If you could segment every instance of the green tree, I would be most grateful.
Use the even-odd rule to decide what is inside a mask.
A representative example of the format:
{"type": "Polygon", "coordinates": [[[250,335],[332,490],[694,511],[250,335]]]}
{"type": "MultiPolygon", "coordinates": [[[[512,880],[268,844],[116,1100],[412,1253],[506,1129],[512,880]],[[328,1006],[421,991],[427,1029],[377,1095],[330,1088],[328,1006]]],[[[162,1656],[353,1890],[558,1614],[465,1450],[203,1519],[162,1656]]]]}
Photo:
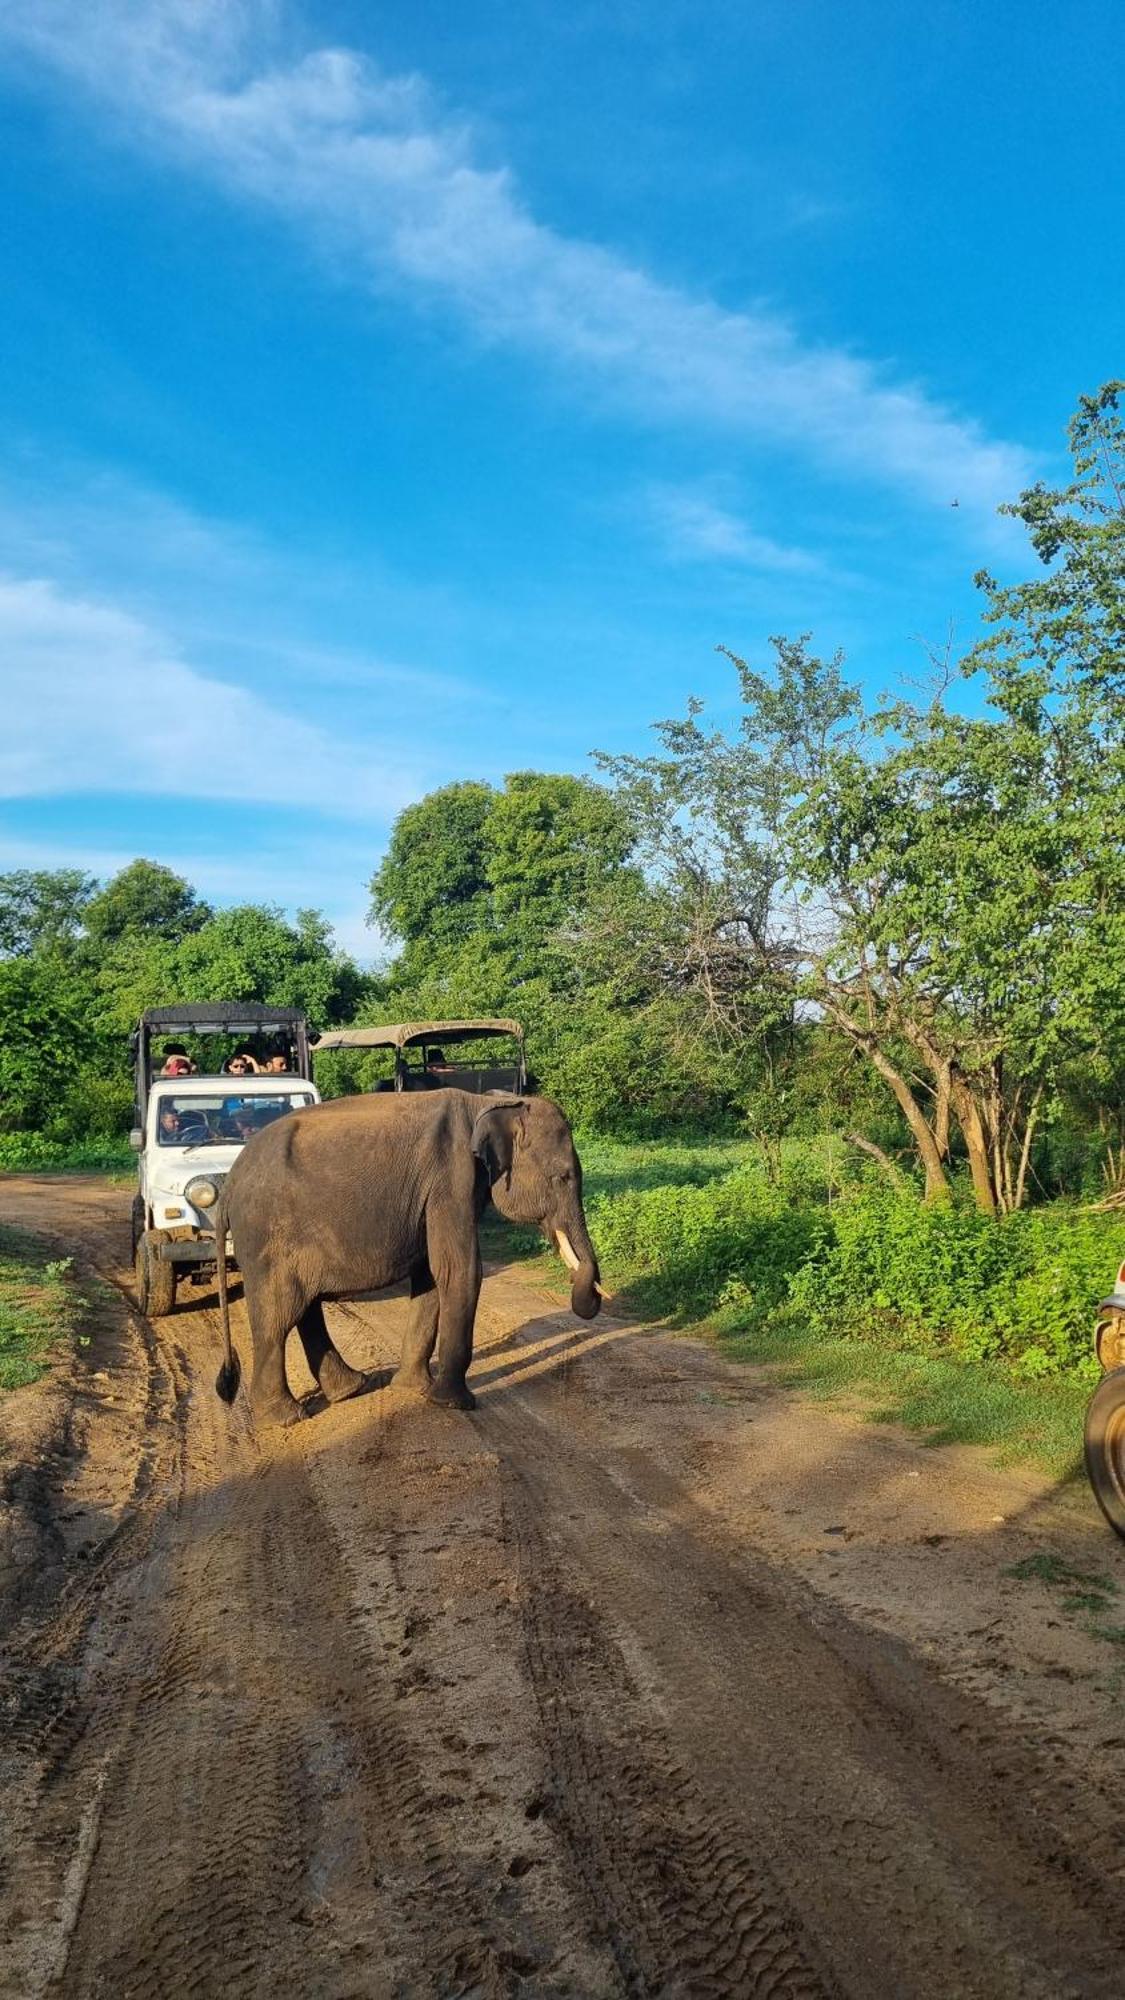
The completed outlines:
{"type": "Polygon", "coordinates": [[[90,1016],[88,990],[70,960],[45,953],[0,960],[0,1125],[7,1130],[46,1130],[57,1123],[62,1105],[78,1074],[97,1057],[97,1038],[90,1016]]]}
{"type": "Polygon", "coordinates": [[[280,910],[262,905],[245,905],[216,912],[202,927],[178,939],[125,934],[102,964],[97,975],[104,1019],[120,1034],[134,1025],[142,1009],[160,1004],[218,999],[252,1001],[304,1008],[315,1027],[323,1027],[352,1019],[367,990],[367,981],[349,955],[335,948],[330,927],[318,912],[305,910],[291,924],[280,910]]]}
{"type": "Polygon", "coordinates": [[[40,871],[19,870],[0,875],[0,956],[23,956],[72,944],[80,932],[89,903],[97,888],[96,878],[77,869],[40,871]]]}
{"type": "Polygon", "coordinates": [[[839,1031],[888,1087],[913,1139],[931,1199],[947,1195],[954,1133],[964,1145],[979,1206],[988,1211],[1018,1207],[1027,1197],[1034,1135],[1077,1063],[1121,1073],[1125,1024],[1116,971],[1125,942],[1125,853],[1116,826],[1125,762],[1125,451],[1115,383],[1082,402],[1073,427],[1076,480],[1064,489],[1033,488],[1008,510],[1025,520],[1047,575],[1011,589],[980,578],[996,628],[964,664],[987,698],[986,714],[963,714],[951,703],[952,673],[941,672],[930,699],[867,709],[836,660],[819,659],[804,641],[774,640],[773,672],[759,673],[733,655],[744,709],[736,737],[704,731],[697,702],[683,721],[658,726],[663,755],[603,761],[642,828],[650,881],[662,896],[669,932],[661,947],[667,985],[689,987],[736,1033],[746,1028],[745,1001],[780,987],[839,1031]]]}
{"type": "Polygon", "coordinates": [[[572,775],[523,772],[508,775],[503,792],[494,796],[484,824],[484,847],[494,929],[535,953],[549,938],[570,931],[592,901],[616,880],[633,846],[633,830],[627,812],[606,788],[572,775]]]}
{"type": "Polygon", "coordinates": [[[200,901],[191,885],[167,866],[139,857],[113,877],[85,906],[83,921],[88,938],[99,948],[111,947],[128,934],[176,939],[200,928],[212,914],[206,904],[200,901]]]}
{"type": "Polygon", "coordinates": [[[475,781],[445,786],[405,809],[396,820],[386,854],[371,882],[370,919],[408,947],[424,942],[428,950],[458,944],[472,933],[489,929],[489,883],[484,829],[495,797],[490,787],[475,781]]]}

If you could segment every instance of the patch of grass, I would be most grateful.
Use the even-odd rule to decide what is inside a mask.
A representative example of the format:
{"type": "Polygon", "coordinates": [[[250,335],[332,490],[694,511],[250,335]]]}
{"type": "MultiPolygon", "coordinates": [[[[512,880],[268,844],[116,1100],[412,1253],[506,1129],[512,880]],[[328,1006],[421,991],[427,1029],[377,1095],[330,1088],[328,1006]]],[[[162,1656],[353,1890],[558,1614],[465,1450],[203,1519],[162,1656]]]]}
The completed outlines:
{"type": "Polygon", "coordinates": [[[1051,1584],[1061,1584],[1073,1581],[1078,1573],[1060,1557],[1049,1551],[1037,1551],[1005,1569],[1005,1575],[1020,1581],[1036,1580],[1051,1584]]]}
{"type": "Polygon", "coordinates": [[[784,1382],[826,1399],[857,1392],[871,1400],[866,1414],[872,1422],[894,1422],[923,1434],[928,1445],[973,1444],[996,1448],[1005,1463],[1034,1458],[1058,1479],[1072,1477],[1080,1468],[1083,1421],[1088,1389],[1063,1377],[1021,1382],[999,1363],[966,1363],[941,1353],[898,1349],[851,1336],[825,1336],[789,1310],[747,1329],[736,1308],[729,1316],[720,1313],[714,1326],[722,1352],[731,1359],[776,1364],[784,1382]]]}
{"type": "Polygon", "coordinates": [[[62,1339],[86,1339],[80,1330],[87,1301],[72,1276],[71,1259],[54,1257],[51,1247],[26,1232],[0,1226],[0,1389],[15,1389],[35,1381],[44,1373],[49,1350],[62,1339]]]}
{"type": "Polygon", "coordinates": [[[754,1142],[740,1139],[619,1141],[595,1136],[579,1135],[576,1141],[583,1168],[585,1200],[670,1186],[705,1186],[757,1158],[760,1150],[754,1142]]]}
{"type": "MultiPolygon", "coordinates": [[[[1052,1552],[1038,1551],[1004,1570],[1004,1575],[1023,1581],[1037,1581],[1066,1593],[1061,1599],[1061,1610],[1073,1616],[1082,1616],[1084,1631],[1090,1636],[1114,1646],[1125,1646],[1125,1625],[1106,1622],[1106,1614],[1114,1609],[1119,1586],[1116,1579],[1104,1573],[1088,1571],[1070,1564],[1052,1552]]],[[[1112,1678],[1109,1684],[1110,1692],[1119,1692],[1112,1678]]]]}
{"type": "Polygon", "coordinates": [[[2,1133],[0,1137],[0,1171],[23,1173],[97,1173],[124,1173],[134,1168],[135,1157],[126,1142],[110,1138],[69,1141],[52,1140],[39,1133],[2,1133]]]}
{"type": "Polygon", "coordinates": [[[1125,1625],[1108,1625],[1101,1623],[1092,1623],[1088,1628],[1094,1636],[1112,1645],[1125,1647],[1125,1625]]]}

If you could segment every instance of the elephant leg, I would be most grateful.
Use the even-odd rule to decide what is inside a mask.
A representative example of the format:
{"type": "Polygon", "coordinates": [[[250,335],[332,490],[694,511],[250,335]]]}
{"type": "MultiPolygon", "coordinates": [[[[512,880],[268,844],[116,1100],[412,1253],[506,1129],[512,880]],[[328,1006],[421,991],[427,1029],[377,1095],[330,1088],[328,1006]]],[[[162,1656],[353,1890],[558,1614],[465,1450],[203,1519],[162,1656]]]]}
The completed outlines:
{"type": "Polygon", "coordinates": [[[300,1301],[289,1297],[287,1289],[268,1279],[260,1284],[250,1282],[244,1269],[244,1286],[253,1345],[253,1371],[250,1400],[255,1422],[264,1427],[274,1426],[287,1427],[300,1420],[306,1412],[289,1390],[285,1370],[285,1348],[287,1336],[301,1309],[300,1301]]]}
{"type": "Polygon", "coordinates": [[[412,1268],[410,1276],[412,1307],[407,1330],[404,1336],[399,1366],[393,1377],[391,1386],[414,1393],[429,1394],[431,1386],[429,1365],[438,1337],[439,1300],[433,1277],[427,1263],[412,1268]]]}
{"type": "Polygon", "coordinates": [[[476,1408],[476,1400],[466,1385],[466,1374],[472,1358],[474,1325],[481,1281],[481,1266],[474,1232],[472,1254],[467,1264],[461,1263],[439,1281],[438,1345],[436,1370],[427,1394],[433,1402],[466,1410],[476,1408]]]}
{"type": "Polygon", "coordinates": [[[309,1369],[329,1403],[341,1401],[355,1394],[363,1384],[365,1376],[347,1364],[335,1346],[328,1331],[321,1301],[317,1299],[311,1303],[297,1321],[297,1330],[303,1346],[309,1369]]]}

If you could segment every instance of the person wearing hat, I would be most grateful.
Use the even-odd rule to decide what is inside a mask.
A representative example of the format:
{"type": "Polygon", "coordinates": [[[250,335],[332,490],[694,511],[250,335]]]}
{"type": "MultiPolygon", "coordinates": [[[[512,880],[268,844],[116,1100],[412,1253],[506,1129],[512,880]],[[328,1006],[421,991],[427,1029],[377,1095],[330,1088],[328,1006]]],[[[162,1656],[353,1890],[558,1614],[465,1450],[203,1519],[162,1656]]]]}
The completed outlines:
{"type": "Polygon", "coordinates": [[[178,1043],[165,1046],[163,1066],[161,1072],[162,1076],[170,1077],[187,1076],[194,1073],[195,1067],[183,1046],[178,1043]]]}

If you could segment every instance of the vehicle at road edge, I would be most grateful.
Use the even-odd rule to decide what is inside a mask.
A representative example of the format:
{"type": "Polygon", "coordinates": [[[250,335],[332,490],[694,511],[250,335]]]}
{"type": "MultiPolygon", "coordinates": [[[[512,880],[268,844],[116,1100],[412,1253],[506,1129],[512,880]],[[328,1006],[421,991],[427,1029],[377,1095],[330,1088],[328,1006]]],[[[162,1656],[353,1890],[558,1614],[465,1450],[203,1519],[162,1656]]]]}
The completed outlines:
{"type": "Polygon", "coordinates": [[[1098,1359],[1105,1373],[1089,1404],[1086,1416],[1084,1446],[1086,1470],[1097,1502],[1111,1527],[1125,1539],[1125,1261],[1118,1269],[1114,1292],[1099,1304],[1095,1333],[1095,1346],[1098,1359]]]}

